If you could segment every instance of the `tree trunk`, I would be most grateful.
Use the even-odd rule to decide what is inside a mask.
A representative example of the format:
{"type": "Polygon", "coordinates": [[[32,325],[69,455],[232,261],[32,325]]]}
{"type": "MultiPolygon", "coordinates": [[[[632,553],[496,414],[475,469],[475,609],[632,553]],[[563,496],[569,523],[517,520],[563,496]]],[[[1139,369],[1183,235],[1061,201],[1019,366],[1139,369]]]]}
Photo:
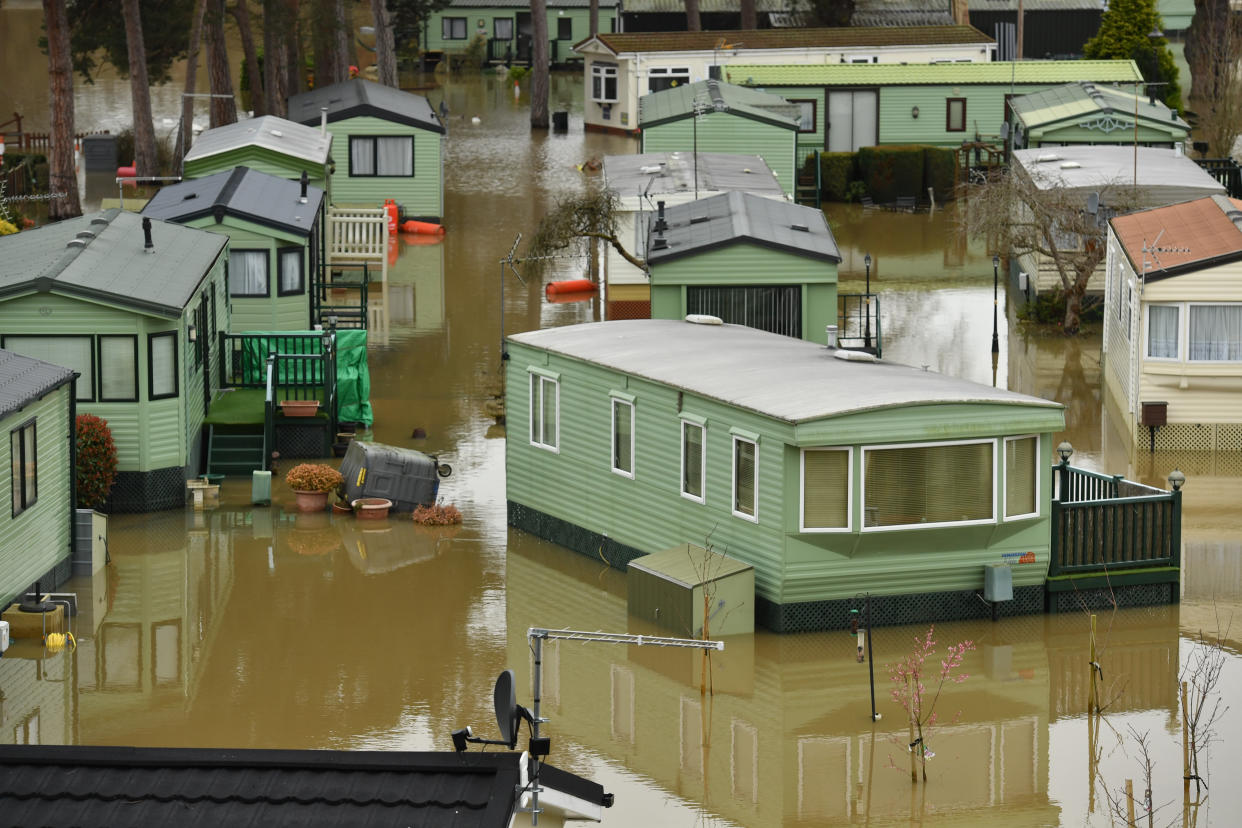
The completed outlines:
{"type": "Polygon", "coordinates": [[[289,27],[286,5],[278,0],[263,0],[264,79],[265,109],[269,114],[285,117],[287,113],[289,59],[284,34],[289,27]]]}
{"type": "Polygon", "coordinates": [[[346,14],[345,0],[334,0],[334,52],[337,62],[337,76],[340,81],[348,80],[350,76],[350,68],[354,61],[351,45],[352,41],[352,31],[346,14]]]}
{"type": "Polygon", "coordinates": [[[306,57],[302,41],[302,24],[300,10],[300,0],[275,0],[284,5],[285,13],[284,21],[287,27],[283,31],[285,46],[284,52],[287,62],[287,91],[290,96],[306,91],[308,87],[307,82],[306,57]]]}
{"type": "Polygon", "coordinates": [[[180,134],[177,144],[174,148],[175,168],[181,170],[183,157],[193,143],[193,122],[195,98],[187,96],[196,93],[198,63],[206,0],[196,0],[187,56],[185,88],[186,95],[182,97],[180,134]]]}
{"type": "Polygon", "coordinates": [[[229,9],[237,24],[244,54],[249,79],[250,103],[254,117],[267,114],[263,75],[259,65],[250,19],[249,0],[237,0],[236,4],[229,9]]]}
{"type": "Polygon", "coordinates": [[[338,34],[339,23],[337,13],[338,0],[315,0],[312,21],[312,47],[314,55],[314,86],[319,87],[329,86],[349,78],[347,68],[343,68],[344,56],[341,52],[338,34]]]}
{"type": "Polygon", "coordinates": [[[49,216],[53,221],[82,215],[74,161],[74,120],[73,73],[70,55],[69,24],[64,0],[43,0],[48,46],[49,68],[49,93],[52,139],[50,162],[50,188],[53,193],[65,193],[61,198],[52,198],[49,202],[49,216]]]}
{"type": "Polygon", "coordinates": [[[153,176],[158,174],[154,127],[151,113],[150,86],[148,81],[146,57],[138,0],[123,0],[122,11],[126,33],[133,116],[134,144],[134,161],[138,176],[153,176]]]}
{"type": "Polygon", "coordinates": [[[391,18],[387,8],[387,0],[370,0],[374,19],[376,58],[379,82],[384,85],[399,88],[394,36],[391,24],[391,18]]]}
{"type": "Polygon", "coordinates": [[[1063,321],[1063,333],[1068,336],[1076,335],[1079,331],[1082,301],[1086,285],[1086,279],[1079,279],[1065,292],[1065,313],[1063,321]]]}
{"type": "Polygon", "coordinates": [[[589,5],[589,36],[593,37],[599,33],[599,0],[590,0],[589,5]]]}
{"type": "Polygon", "coordinates": [[[531,88],[530,123],[532,128],[545,129],[549,128],[549,105],[550,83],[548,29],[546,0],[531,0],[532,43],[531,56],[531,88]]]}
{"type": "Polygon", "coordinates": [[[224,0],[210,0],[205,17],[210,91],[213,95],[228,95],[227,99],[212,97],[210,107],[210,128],[234,123],[238,120],[227,50],[224,33],[224,0]]]}
{"type": "Polygon", "coordinates": [[[688,31],[701,31],[702,29],[699,5],[699,0],[685,0],[685,5],[688,31]]]}
{"type": "Polygon", "coordinates": [[[741,0],[740,9],[740,29],[745,30],[754,30],[758,28],[757,19],[756,0],[741,0]]]}

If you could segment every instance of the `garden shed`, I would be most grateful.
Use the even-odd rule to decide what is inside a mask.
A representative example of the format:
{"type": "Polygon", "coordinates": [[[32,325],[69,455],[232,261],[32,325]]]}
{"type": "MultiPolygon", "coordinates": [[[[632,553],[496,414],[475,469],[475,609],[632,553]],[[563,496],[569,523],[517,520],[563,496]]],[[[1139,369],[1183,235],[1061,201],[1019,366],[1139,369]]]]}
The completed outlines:
{"type": "Polygon", "coordinates": [[[326,192],[329,202],[332,198],[328,189],[333,161],[331,153],[333,135],[325,130],[269,115],[241,121],[207,130],[197,137],[184,159],[183,177],[193,179],[231,170],[237,166],[246,166],[256,171],[291,180],[299,180],[305,171],[310,185],[326,192]]]}
{"type": "Polygon", "coordinates": [[[146,216],[224,235],[229,238],[228,266],[229,300],[232,305],[231,332],[307,330],[321,320],[311,318],[311,291],[318,269],[324,195],[321,189],[240,166],[227,171],[175,184],[158,191],[142,211],[146,216]]]}
{"type": "Polygon", "coordinates": [[[759,155],[772,170],[787,195],[793,195],[796,137],[799,127],[799,108],[780,97],[713,80],[706,80],[644,95],[639,102],[639,121],[642,153],[669,152],[705,152],[759,155]]]}
{"type": "Polygon", "coordinates": [[[289,119],[311,127],[326,122],[326,131],[332,134],[336,162],[329,186],[333,204],[375,207],[390,198],[402,207],[406,217],[438,223],[444,213],[442,154],[443,124],[425,97],[361,79],[354,79],[291,96],[288,101],[289,119]]]}
{"type": "Polygon", "coordinates": [[[73,393],[78,412],[92,413],[107,421],[117,447],[118,474],[109,505],[111,511],[143,512],[183,505],[186,479],[201,474],[202,422],[220,382],[217,335],[230,329],[230,306],[225,278],[228,237],[113,209],[25,231],[4,241],[5,256],[0,259],[0,347],[68,368],[78,374],[73,393]]]}
{"type": "Polygon", "coordinates": [[[687,543],[629,561],[627,571],[627,597],[629,614],[667,629],[675,636],[691,638],[715,637],[754,632],[754,567],[712,549],[687,543]]]}

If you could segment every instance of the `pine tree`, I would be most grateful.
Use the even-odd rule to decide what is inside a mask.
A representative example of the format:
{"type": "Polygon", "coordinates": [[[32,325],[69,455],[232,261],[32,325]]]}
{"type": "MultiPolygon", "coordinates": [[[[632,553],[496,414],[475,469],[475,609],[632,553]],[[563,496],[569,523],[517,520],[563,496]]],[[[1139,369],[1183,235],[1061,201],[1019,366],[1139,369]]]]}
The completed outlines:
{"type": "Polygon", "coordinates": [[[1162,32],[1162,21],[1155,7],[1154,0],[1111,0],[1101,19],[1100,30],[1084,45],[1084,56],[1089,59],[1130,59],[1135,61],[1146,82],[1164,85],[1153,88],[1159,98],[1170,108],[1182,110],[1181,91],[1178,82],[1178,70],[1162,32]]]}

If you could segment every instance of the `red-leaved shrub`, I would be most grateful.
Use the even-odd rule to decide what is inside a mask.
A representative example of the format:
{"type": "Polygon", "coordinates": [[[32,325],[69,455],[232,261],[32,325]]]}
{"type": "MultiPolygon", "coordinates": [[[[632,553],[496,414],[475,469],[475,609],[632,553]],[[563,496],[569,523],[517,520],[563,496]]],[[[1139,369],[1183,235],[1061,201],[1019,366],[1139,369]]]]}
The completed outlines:
{"type": "Polygon", "coordinates": [[[96,509],[104,507],[115,479],[117,467],[117,451],[111,432],[105,420],[92,414],[79,414],[76,419],[76,487],[78,507],[96,509]]]}

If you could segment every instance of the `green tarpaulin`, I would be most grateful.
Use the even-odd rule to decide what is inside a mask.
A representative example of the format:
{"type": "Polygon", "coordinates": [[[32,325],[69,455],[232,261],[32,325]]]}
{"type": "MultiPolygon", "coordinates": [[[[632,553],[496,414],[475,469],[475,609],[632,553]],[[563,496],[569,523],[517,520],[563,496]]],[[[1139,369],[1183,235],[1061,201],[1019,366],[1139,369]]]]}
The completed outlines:
{"type": "MultiPolygon", "coordinates": [[[[369,428],[374,420],[369,399],[370,382],[367,361],[367,331],[359,329],[336,330],[338,420],[360,423],[369,428]]],[[[294,342],[307,353],[323,353],[319,338],[320,332],[308,331],[255,332],[251,331],[244,334],[242,354],[242,375],[248,381],[258,381],[262,376],[267,357],[274,346],[280,352],[280,339],[285,337],[287,342],[294,342]],[[300,334],[314,335],[314,339],[287,340],[288,337],[300,334]]],[[[280,380],[321,383],[318,361],[302,368],[292,361],[282,364],[280,380]]]]}

